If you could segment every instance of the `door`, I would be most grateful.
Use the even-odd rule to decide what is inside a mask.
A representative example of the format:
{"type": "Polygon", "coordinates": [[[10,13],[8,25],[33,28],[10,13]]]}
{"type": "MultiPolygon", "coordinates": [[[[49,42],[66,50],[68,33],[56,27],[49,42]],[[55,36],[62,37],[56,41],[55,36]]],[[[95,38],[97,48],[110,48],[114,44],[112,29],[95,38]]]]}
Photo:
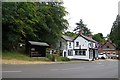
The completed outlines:
{"type": "Polygon", "coordinates": [[[66,57],[66,51],[64,51],[64,57],[66,57]]]}
{"type": "Polygon", "coordinates": [[[93,48],[93,59],[91,60],[95,60],[95,50],[93,48]]]}

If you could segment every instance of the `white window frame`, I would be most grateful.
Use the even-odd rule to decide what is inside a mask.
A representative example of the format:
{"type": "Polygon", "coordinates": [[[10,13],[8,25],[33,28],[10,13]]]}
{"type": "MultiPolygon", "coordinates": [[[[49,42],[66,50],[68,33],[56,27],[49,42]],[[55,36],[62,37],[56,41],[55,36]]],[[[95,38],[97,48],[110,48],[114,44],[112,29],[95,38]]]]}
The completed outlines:
{"type": "Polygon", "coordinates": [[[71,48],[71,42],[69,42],[69,48],[71,48]]]}
{"type": "Polygon", "coordinates": [[[79,47],[79,42],[76,42],[76,47],[79,47]],[[77,45],[77,43],[78,43],[78,44],[77,45]]]}

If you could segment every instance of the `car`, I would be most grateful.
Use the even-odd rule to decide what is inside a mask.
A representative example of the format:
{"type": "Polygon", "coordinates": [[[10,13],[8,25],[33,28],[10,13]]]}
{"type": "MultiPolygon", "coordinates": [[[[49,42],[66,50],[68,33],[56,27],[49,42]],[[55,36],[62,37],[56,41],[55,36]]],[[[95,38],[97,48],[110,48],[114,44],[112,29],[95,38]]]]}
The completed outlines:
{"type": "Polygon", "coordinates": [[[116,58],[119,59],[119,55],[117,53],[116,58]]]}
{"type": "Polygon", "coordinates": [[[105,54],[101,53],[98,55],[99,60],[100,59],[106,59],[107,57],[105,54]]]}

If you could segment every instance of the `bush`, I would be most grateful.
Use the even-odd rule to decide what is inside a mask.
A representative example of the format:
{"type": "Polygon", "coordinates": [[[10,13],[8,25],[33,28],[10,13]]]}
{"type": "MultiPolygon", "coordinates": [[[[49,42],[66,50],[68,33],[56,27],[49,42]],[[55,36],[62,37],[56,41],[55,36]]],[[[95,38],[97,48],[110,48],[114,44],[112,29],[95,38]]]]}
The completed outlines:
{"type": "Polygon", "coordinates": [[[70,59],[66,57],[59,56],[57,59],[57,61],[70,61],[70,59]]]}
{"type": "Polygon", "coordinates": [[[55,61],[55,58],[53,54],[47,54],[46,56],[49,60],[54,61],[55,61]]]}
{"type": "Polygon", "coordinates": [[[66,57],[59,56],[58,54],[47,54],[47,58],[51,60],[52,61],[70,61],[70,59],[66,57]]]}

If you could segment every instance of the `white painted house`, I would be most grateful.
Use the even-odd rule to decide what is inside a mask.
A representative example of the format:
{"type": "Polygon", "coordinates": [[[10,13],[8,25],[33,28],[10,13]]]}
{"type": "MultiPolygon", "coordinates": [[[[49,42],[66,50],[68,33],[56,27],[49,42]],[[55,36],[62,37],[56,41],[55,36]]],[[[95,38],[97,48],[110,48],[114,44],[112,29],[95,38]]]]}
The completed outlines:
{"type": "Polygon", "coordinates": [[[97,42],[91,38],[88,37],[81,34],[80,34],[75,38],[73,39],[68,36],[62,36],[62,38],[60,42],[60,47],[59,45],[60,49],[60,50],[64,51],[62,53],[64,58],[65,57],[66,57],[70,59],[77,59],[90,60],[94,60],[98,58],[98,51],[96,47],[96,44],[97,42]]]}

